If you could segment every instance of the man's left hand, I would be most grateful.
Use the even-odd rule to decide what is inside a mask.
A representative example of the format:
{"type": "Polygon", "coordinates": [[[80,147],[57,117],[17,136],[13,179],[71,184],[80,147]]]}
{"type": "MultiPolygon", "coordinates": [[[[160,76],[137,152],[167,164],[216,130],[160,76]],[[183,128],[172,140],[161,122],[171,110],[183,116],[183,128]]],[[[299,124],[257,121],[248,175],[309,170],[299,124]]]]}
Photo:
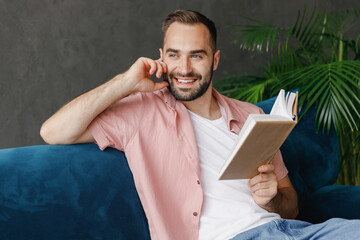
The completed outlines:
{"type": "Polygon", "coordinates": [[[270,164],[266,164],[264,165],[263,165],[258,168],[259,174],[249,180],[248,184],[250,188],[252,194],[255,201],[260,207],[265,208],[268,203],[277,195],[278,189],[278,184],[276,176],[274,172],[274,165],[270,164]]]}

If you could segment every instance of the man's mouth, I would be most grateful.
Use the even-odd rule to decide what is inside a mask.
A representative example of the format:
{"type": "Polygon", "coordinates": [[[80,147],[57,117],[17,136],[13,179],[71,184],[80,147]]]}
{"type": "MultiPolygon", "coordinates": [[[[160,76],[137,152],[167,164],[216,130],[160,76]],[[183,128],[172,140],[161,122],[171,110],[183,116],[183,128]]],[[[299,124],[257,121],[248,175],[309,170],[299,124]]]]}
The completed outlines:
{"type": "Polygon", "coordinates": [[[172,79],[172,81],[177,87],[182,88],[190,88],[199,81],[200,81],[202,77],[200,74],[194,73],[193,72],[185,75],[177,72],[170,72],[169,76],[168,74],[168,79],[172,79]]]}
{"type": "Polygon", "coordinates": [[[175,78],[176,80],[177,81],[181,83],[191,83],[197,80],[195,79],[189,79],[175,78]]]}
{"type": "Polygon", "coordinates": [[[176,81],[178,86],[185,87],[189,87],[193,85],[197,80],[197,78],[178,78],[174,77],[174,78],[176,81]]]}

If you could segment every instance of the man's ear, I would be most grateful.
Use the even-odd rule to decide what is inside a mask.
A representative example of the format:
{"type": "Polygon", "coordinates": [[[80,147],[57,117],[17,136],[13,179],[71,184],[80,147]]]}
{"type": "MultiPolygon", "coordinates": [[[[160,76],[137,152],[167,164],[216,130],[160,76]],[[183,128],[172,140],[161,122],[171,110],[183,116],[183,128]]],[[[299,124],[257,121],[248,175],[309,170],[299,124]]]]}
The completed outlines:
{"type": "Polygon", "coordinates": [[[159,48],[160,56],[161,61],[163,61],[163,52],[162,48],[159,48]]]}
{"type": "Polygon", "coordinates": [[[219,63],[220,57],[220,50],[217,50],[214,55],[214,59],[213,70],[215,71],[217,68],[219,63]]]}

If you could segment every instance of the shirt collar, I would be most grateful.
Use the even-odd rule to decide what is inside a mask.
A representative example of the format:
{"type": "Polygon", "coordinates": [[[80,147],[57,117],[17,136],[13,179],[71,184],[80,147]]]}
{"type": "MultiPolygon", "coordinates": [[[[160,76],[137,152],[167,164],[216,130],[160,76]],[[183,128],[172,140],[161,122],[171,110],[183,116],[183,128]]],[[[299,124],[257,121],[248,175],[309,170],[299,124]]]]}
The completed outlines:
{"type": "Polygon", "coordinates": [[[229,101],[227,101],[227,98],[219,93],[218,91],[213,88],[213,95],[217,100],[224,108],[226,113],[226,117],[227,125],[230,131],[235,132],[233,133],[239,134],[240,131],[243,125],[243,123],[235,114],[234,116],[234,111],[233,106],[229,105],[229,101]]]}
{"type": "Polygon", "coordinates": [[[176,100],[167,87],[164,88],[158,91],[158,94],[161,95],[164,100],[164,101],[170,109],[175,110],[176,100]]]}
{"type": "MultiPolygon", "coordinates": [[[[226,119],[229,130],[237,134],[239,134],[240,131],[243,125],[243,121],[241,121],[235,114],[234,116],[234,111],[233,106],[229,105],[230,101],[228,101],[226,97],[222,95],[216,90],[213,87],[212,91],[213,95],[217,100],[224,108],[226,113],[226,119]]],[[[170,109],[175,110],[176,102],[177,102],[173,95],[171,93],[168,88],[164,88],[159,91],[163,96],[163,98],[165,102],[170,109]]]]}

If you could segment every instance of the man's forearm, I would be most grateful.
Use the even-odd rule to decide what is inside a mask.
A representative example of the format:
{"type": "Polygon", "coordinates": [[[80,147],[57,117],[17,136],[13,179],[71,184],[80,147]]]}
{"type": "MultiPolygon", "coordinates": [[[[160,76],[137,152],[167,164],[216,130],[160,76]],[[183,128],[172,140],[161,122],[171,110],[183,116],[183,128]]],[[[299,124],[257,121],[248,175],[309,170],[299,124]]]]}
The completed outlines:
{"type": "Polygon", "coordinates": [[[298,212],[298,204],[297,195],[294,189],[290,187],[279,188],[277,195],[266,205],[262,207],[270,212],[275,212],[279,214],[282,218],[291,219],[295,218],[297,216],[298,212]]]}
{"type": "Polygon", "coordinates": [[[43,124],[40,134],[46,143],[53,144],[69,144],[76,143],[76,141],[87,129],[92,120],[114,102],[129,94],[129,89],[125,86],[121,86],[121,81],[124,76],[120,74],[107,82],[94,89],[79,96],[65,105],[43,124]]]}

